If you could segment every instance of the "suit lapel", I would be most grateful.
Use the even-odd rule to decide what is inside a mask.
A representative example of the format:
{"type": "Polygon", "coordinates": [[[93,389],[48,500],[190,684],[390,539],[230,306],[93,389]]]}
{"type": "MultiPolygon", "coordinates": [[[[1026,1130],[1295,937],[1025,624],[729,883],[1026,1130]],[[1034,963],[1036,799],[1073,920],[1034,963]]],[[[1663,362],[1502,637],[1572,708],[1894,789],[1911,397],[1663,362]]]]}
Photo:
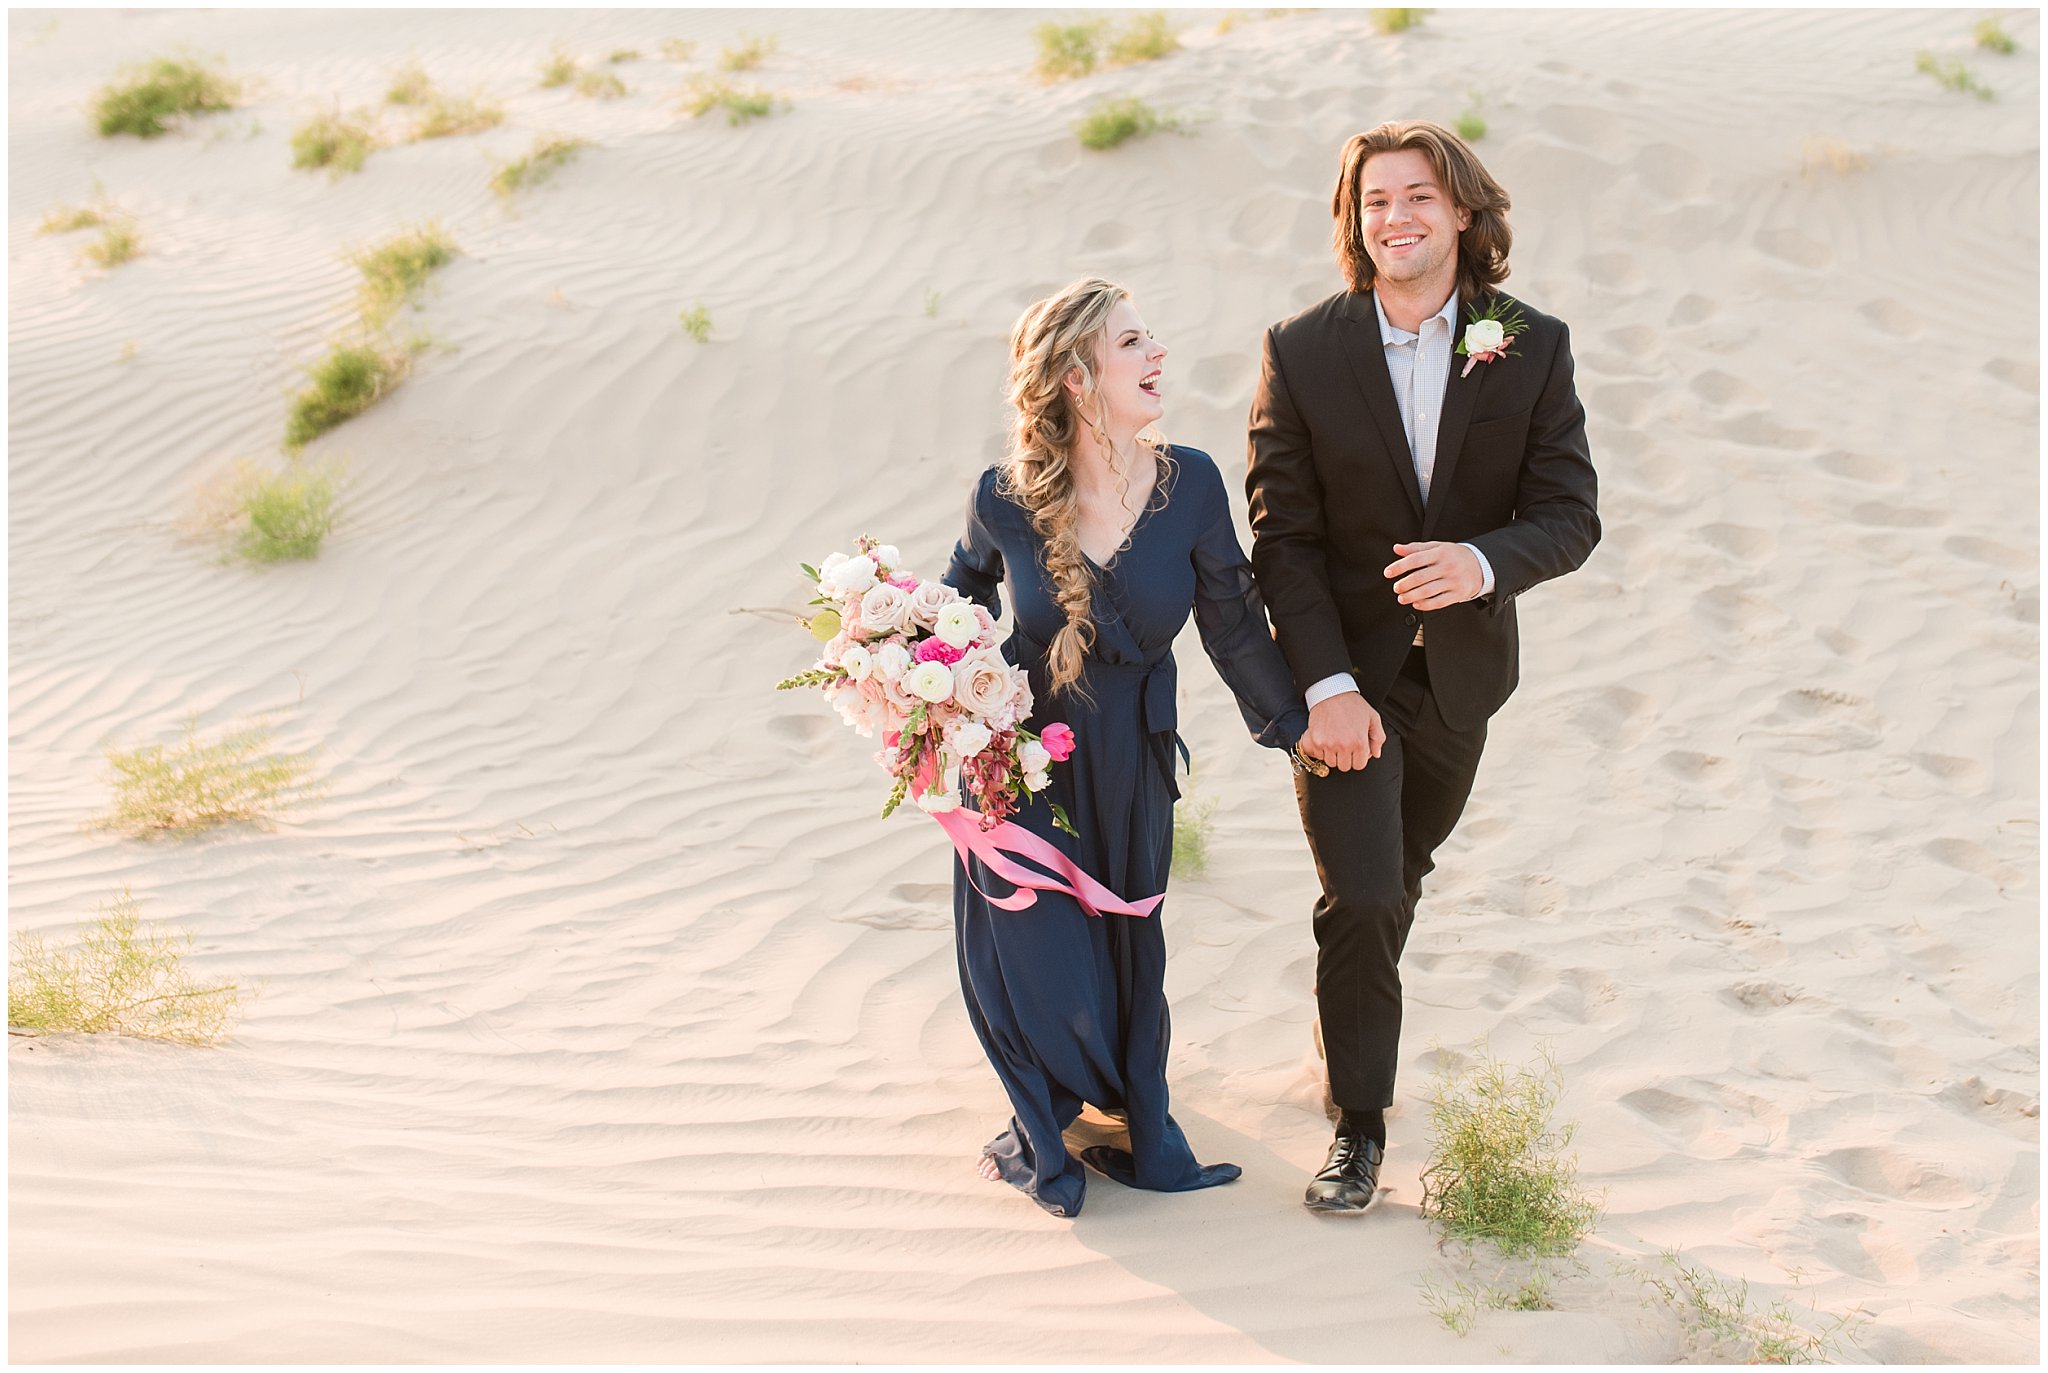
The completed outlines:
{"type": "Polygon", "coordinates": [[[1346,312],[1351,326],[1342,331],[1343,345],[1370,412],[1379,430],[1387,456],[1393,464],[1418,518],[1424,514],[1421,492],[1384,355],[1384,344],[1370,293],[1353,293],[1346,312]]]}
{"type": "MultiPolygon", "coordinates": [[[[1453,351],[1449,358],[1449,371],[1439,425],[1429,501],[1423,520],[1422,539],[1433,538],[1433,529],[1448,499],[1454,471],[1475,410],[1478,396],[1490,369],[1500,363],[1480,363],[1472,368],[1470,375],[1461,375],[1469,359],[1453,351]]],[[[1463,334],[1463,325],[1454,323],[1451,342],[1453,349],[1463,334]]],[[[1480,308],[1485,310],[1487,302],[1482,302],[1480,308]]]]}

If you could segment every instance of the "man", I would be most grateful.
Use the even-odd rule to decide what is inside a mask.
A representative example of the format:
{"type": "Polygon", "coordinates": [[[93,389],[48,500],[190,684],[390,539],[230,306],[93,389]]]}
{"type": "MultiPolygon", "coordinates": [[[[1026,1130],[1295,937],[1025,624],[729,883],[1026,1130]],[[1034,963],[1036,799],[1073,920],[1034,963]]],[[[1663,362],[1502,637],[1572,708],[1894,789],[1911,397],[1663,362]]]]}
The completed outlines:
{"type": "Polygon", "coordinates": [[[1595,484],[1565,325],[1494,289],[1507,275],[1509,198],[1459,138],[1435,124],[1401,120],[1353,137],[1344,148],[1333,203],[1335,249],[1350,288],[1269,329],[1250,422],[1248,487],[1254,568],[1278,639],[1312,712],[1300,753],[1328,767],[1297,775],[1297,797],[1323,889],[1312,918],[1319,951],[1316,996],[1338,1136],[1304,1200],[1319,1213],[1361,1213],[1374,1197],[1386,1143],[1384,1110],[1393,1103],[1402,1007],[1398,964],[1434,850],[1448,837],[1468,798],[1491,718],[1518,684],[1516,595],[1580,566],[1599,540],[1595,484]]]}

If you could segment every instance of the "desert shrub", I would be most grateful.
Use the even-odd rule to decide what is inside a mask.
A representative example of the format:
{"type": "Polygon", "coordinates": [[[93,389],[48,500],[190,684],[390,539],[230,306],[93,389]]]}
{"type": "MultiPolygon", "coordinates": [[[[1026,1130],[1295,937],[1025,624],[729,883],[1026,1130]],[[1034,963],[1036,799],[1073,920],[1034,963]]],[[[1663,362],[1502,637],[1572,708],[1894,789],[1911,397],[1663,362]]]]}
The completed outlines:
{"type": "Polygon", "coordinates": [[[674,62],[685,62],[694,59],[697,45],[696,41],[674,38],[663,40],[660,51],[663,59],[674,62]]]}
{"type": "Polygon", "coordinates": [[[415,141],[480,132],[496,126],[502,122],[504,117],[502,109],[476,95],[463,96],[435,95],[414,127],[412,137],[415,141]]]}
{"type": "Polygon", "coordinates": [[[376,144],[375,130],[366,112],[357,111],[349,115],[333,112],[320,114],[298,128],[291,136],[294,169],[331,168],[337,173],[358,171],[376,144]]]}
{"type": "Polygon", "coordinates": [[[151,139],[168,131],[171,122],[183,116],[231,109],[239,92],[239,85],[214,68],[193,60],[158,58],[142,67],[126,69],[123,78],[101,89],[94,97],[93,114],[98,133],[105,138],[125,133],[151,139]]]}
{"type": "Polygon", "coordinates": [[[1063,25],[1050,21],[1040,24],[1036,31],[1039,52],[1033,70],[1040,80],[1048,82],[1085,76],[1094,71],[1098,61],[1098,46],[1108,31],[1109,25],[1105,19],[1063,25]]]}
{"type": "Polygon", "coordinates": [[[2017,50],[2017,43],[2004,29],[1999,19],[1995,17],[1985,17],[1974,26],[1973,35],[1977,46],[2002,55],[2010,55],[2017,50]]]}
{"type": "Polygon", "coordinates": [[[1811,176],[1824,169],[1839,175],[1843,175],[1868,169],[1869,158],[1839,140],[1822,136],[1807,138],[1802,151],[1802,175],[1811,176]]]}
{"type": "Polygon", "coordinates": [[[737,46],[722,51],[717,63],[719,70],[730,72],[739,72],[757,69],[778,47],[778,41],[773,35],[757,36],[743,36],[743,41],[737,46]]]}
{"type": "Polygon", "coordinates": [[[452,237],[437,222],[406,231],[350,258],[365,278],[359,294],[363,319],[374,327],[386,322],[402,305],[415,299],[431,274],[451,261],[458,251],[452,237]]]}
{"type": "Polygon", "coordinates": [[[44,235],[70,233],[81,229],[100,226],[107,221],[107,212],[96,205],[77,207],[59,205],[47,212],[39,224],[37,232],[44,235]]]}
{"type": "Polygon", "coordinates": [[[191,936],[141,925],[135,900],[125,891],[71,947],[54,947],[40,935],[22,931],[14,935],[8,982],[8,1025],[38,1032],[112,1033],[205,1046],[224,1039],[245,993],[232,982],[200,983],[182,963],[191,943],[191,936]]]}
{"type": "Polygon", "coordinates": [[[522,157],[500,167],[491,182],[492,189],[502,197],[509,197],[519,190],[544,183],[589,144],[582,139],[543,135],[537,139],[532,149],[522,157]]]}
{"type": "Polygon", "coordinates": [[[1540,1070],[1511,1069],[1482,1050],[1465,1070],[1455,1074],[1440,1065],[1430,1094],[1431,1152],[1423,1172],[1422,1213],[1450,1239],[1484,1241],[1509,1255],[1568,1254],[1598,1220],[1600,1207],[1576,1186],[1576,1158],[1563,1155],[1575,1126],[1553,1127],[1550,1117],[1562,1091],[1562,1076],[1546,1053],[1540,1070]]]}
{"type": "Polygon", "coordinates": [[[370,342],[334,343],[327,357],[310,369],[310,385],[295,397],[288,420],[285,447],[295,453],[313,438],[360,414],[397,385],[410,367],[405,354],[385,350],[370,342]]]}
{"type": "Polygon", "coordinates": [[[1371,10],[1374,25],[1377,31],[1385,36],[1403,32],[1421,23],[1422,19],[1431,11],[1425,8],[1384,8],[1371,10]]]}
{"type": "Polygon", "coordinates": [[[607,57],[607,62],[614,65],[640,60],[642,55],[639,49],[625,48],[612,50],[607,57]]]}
{"type": "Polygon", "coordinates": [[[1170,115],[1155,111],[1138,97],[1124,97],[1100,103],[1072,127],[1085,147],[1095,150],[1107,150],[1135,137],[1143,137],[1162,130],[1179,130],[1180,122],[1170,115]]]}
{"type": "Polygon", "coordinates": [[[1687,1359],[1718,1363],[1765,1364],[1807,1364],[1833,1362],[1846,1345],[1855,1345],[1862,1320],[1860,1309],[1826,1318],[1816,1328],[1801,1322],[1788,1299],[1780,1298],[1761,1308],[1752,1308],[1747,1280],[1731,1282],[1704,1268],[1684,1264],[1676,1251],[1663,1253],[1659,1269],[1628,1269],[1643,1285],[1646,1301],[1677,1314],[1687,1359]]]}
{"type": "Polygon", "coordinates": [[[183,737],[175,743],[149,745],[133,750],[108,749],[107,753],[115,794],[112,809],[98,819],[99,826],[139,836],[186,835],[234,821],[265,822],[312,797],[310,757],[270,751],[270,728],[257,722],[231,726],[212,738],[201,738],[196,721],[188,721],[183,737]]]}
{"type": "Polygon", "coordinates": [[[1180,49],[1181,43],[1169,25],[1169,16],[1163,10],[1134,15],[1123,29],[1110,39],[1106,55],[1108,66],[1121,66],[1161,59],[1180,49]]]}
{"type": "Polygon", "coordinates": [[[576,91],[586,97],[601,99],[614,99],[628,95],[628,89],[620,77],[610,72],[591,71],[581,74],[576,81],[576,91]]]}
{"type": "Polygon", "coordinates": [[[1916,70],[1934,77],[1946,90],[1973,95],[1981,100],[1990,101],[1995,98],[1995,91],[1982,83],[1961,60],[1942,63],[1928,50],[1921,50],[1916,56],[1916,70]]]}
{"type": "Polygon", "coordinates": [[[294,459],[282,471],[267,471],[248,463],[238,465],[232,488],[235,532],[231,548],[236,555],[258,564],[315,558],[336,520],[340,473],[339,465],[332,462],[308,463],[294,459]]]}
{"type": "Polygon", "coordinates": [[[1477,142],[1485,137],[1489,127],[1486,121],[1476,109],[1467,109],[1458,116],[1455,126],[1455,131],[1461,139],[1468,143],[1477,142]]]}
{"type": "Polygon", "coordinates": [[[693,118],[699,118],[712,111],[722,109],[726,113],[729,126],[737,126],[756,119],[768,117],[788,104],[771,93],[759,89],[743,91],[723,81],[714,81],[698,76],[686,90],[682,109],[693,118]]]}
{"type": "Polygon", "coordinates": [[[1175,805],[1173,816],[1172,870],[1177,877],[1198,878],[1205,876],[1208,870],[1209,844],[1214,828],[1213,816],[1217,803],[1214,798],[1197,798],[1185,794],[1175,805]]]}
{"type": "Polygon", "coordinates": [[[555,88],[568,84],[575,79],[578,73],[578,64],[572,56],[558,49],[551,54],[548,61],[543,67],[539,84],[541,88],[555,88]]]}
{"type": "Polygon", "coordinates": [[[699,343],[708,342],[713,324],[707,309],[700,303],[691,309],[681,312],[680,319],[682,330],[699,343]]]}
{"type": "Polygon", "coordinates": [[[417,63],[410,63],[393,74],[385,96],[386,103],[403,106],[415,106],[424,104],[433,94],[432,83],[424,69],[417,63]]]}
{"type": "Polygon", "coordinates": [[[100,266],[110,268],[128,261],[141,253],[141,238],[132,220],[116,219],[104,223],[100,237],[85,249],[84,257],[100,266]]]}

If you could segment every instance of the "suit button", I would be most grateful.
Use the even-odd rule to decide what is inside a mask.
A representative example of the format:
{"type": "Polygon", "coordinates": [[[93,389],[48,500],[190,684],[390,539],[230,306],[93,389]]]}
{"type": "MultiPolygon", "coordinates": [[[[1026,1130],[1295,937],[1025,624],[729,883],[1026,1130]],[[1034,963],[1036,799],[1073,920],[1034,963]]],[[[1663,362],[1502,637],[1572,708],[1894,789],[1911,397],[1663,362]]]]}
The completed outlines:
{"type": "Polygon", "coordinates": [[[1405,623],[1409,626],[1415,626],[1418,622],[1418,616],[1414,614],[1408,614],[1405,618],[1405,623]]]}

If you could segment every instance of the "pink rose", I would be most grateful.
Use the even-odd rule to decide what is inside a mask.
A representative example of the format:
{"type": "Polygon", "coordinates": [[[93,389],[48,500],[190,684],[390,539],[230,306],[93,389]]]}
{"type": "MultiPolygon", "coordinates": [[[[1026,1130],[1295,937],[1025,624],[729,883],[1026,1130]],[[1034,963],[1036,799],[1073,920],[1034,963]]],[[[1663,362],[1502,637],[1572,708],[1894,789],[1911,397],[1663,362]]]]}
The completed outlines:
{"type": "Polygon", "coordinates": [[[934,636],[924,640],[918,644],[913,654],[914,661],[919,662],[935,661],[948,666],[958,663],[964,655],[964,650],[955,648],[934,636]]]}
{"type": "Polygon", "coordinates": [[[1071,756],[1075,746],[1075,738],[1072,729],[1063,723],[1054,723],[1046,726],[1040,735],[1040,742],[1054,761],[1064,761],[1071,756]]]}

